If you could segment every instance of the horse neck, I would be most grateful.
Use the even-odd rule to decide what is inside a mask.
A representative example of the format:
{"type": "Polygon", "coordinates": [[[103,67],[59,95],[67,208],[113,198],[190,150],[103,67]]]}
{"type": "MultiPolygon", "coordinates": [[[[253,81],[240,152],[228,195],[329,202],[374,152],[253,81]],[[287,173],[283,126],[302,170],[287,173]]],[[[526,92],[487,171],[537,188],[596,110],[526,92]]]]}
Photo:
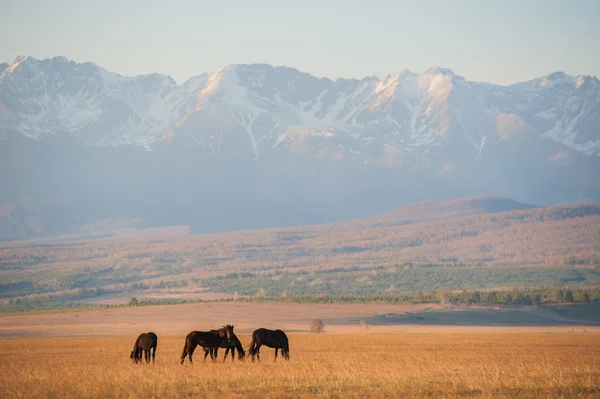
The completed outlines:
{"type": "Polygon", "coordinates": [[[236,344],[236,346],[235,346],[238,351],[239,352],[245,355],[246,351],[243,347],[240,341],[238,340],[236,344]]]}
{"type": "Polygon", "coordinates": [[[240,341],[236,335],[234,334],[232,334],[231,339],[234,343],[233,346],[238,350],[242,350],[243,348],[240,341]]]}

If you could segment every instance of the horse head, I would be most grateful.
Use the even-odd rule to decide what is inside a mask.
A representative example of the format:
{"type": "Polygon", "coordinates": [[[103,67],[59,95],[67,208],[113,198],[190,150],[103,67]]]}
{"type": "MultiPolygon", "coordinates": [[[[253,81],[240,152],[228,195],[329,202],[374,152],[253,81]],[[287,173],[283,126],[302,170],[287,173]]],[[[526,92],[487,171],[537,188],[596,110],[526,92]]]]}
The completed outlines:
{"type": "Polygon", "coordinates": [[[234,338],[234,334],[233,329],[234,331],[234,326],[232,325],[226,325],[222,327],[224,328],[225,332],[228,342],[233,342],[234,338]]]}

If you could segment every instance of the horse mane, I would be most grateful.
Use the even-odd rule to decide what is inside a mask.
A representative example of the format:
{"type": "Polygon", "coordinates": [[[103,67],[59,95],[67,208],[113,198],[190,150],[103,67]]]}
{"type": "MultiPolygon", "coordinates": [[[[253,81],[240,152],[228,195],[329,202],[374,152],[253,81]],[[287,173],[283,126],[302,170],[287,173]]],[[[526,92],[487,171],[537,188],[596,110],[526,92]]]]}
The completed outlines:
{"type": "Polygon", "coordinates": [[[226,330],[230,328],[231,328],[233,334],[233,328],[235,328],[231,325],[225,325],[218,329],[212,329],[208,331],[208,332],[212,334],[216,334],[220,335],[225,334],[226,330]]]}

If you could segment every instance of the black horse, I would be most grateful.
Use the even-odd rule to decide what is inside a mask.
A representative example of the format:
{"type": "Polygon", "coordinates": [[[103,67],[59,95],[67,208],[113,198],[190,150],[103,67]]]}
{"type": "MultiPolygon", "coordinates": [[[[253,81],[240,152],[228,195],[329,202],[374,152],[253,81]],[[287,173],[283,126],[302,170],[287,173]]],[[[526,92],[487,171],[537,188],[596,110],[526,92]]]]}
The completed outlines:
{"type": "MultiPolygon", "coordinates": [[[[232,343],[232,339],[234,326],[230,325],[227,325],[217,330],[203,331],[192,331],[186,336],[186,340],[181,357],[181,364],[183,364],[187,355],[191,364],[192,362],[192,357],[196,347],[199,345],[205,348],[218,348],[224,342],[232,343]]],[[[215,358],[211,353],[211,359],[215,358]]]]}
{"type": "Polygon", "coordinates": [[[220,343],[222,344],[218,347],[212,348],[204,347],[205,351],[204,359],[206,359],[209,354],[211,355],[211,359],[217,359],[218,349],[221,348],[226,348],[224,359],[224,362],[231,350],[231,357],[233,362],[235,355],[236,348],[238,352],[238,359],[243,360],[246,354],[244,349],[236,335],[232,333],[232,340],[231,342],[224,340],[220,343]]]}
{"type": "Polygon", "coordinates": [[[155,360],[155,356],[157,345],[157,336],[154,332],[149,332],[140,334],[137,339],[131,352],[130,357],[134,363],[142,362],[142,352],[145,352],[145,359],[148,364],[150,361],[150,357],[152,357],[152,364],[155,360]],[[152,348],[152,355],[150,355],[150,351],[152,348]]]}
{"type": "Polygon", "coordinates": [[[260,360],[260,349],[263,345],[275,349],[275,361],[277,357],[280,348],[285,359],[289,359],[289,344],[287,335],[281,330],[272,330],[261,328],[254,331],[252,335],[252,340],[250,346],[249,353],[253,361],[255,356],[260,360]]]}

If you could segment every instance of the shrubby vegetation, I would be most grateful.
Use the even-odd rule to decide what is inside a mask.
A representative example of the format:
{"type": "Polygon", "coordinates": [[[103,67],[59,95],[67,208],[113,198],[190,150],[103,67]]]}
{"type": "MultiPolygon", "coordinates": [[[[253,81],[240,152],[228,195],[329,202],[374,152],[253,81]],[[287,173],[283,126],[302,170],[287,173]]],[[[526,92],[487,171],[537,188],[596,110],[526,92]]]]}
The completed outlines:
{"type": "Polygon", "coordinates": [[[98,307],[111,308],[129,306],[146,306],[209,302],[242,302],[261,303],[270,302],[293,303],[308,303],[312,304],[325,303],[329,304],[342,303],[361,303],[412,304],[425,303],[434,304],[438,303],[445,304],[479,305],[492,306],[496,305],[511,306],[541,306],[551,304],[587,303],[600,300],[600,288],[529,288],[529,289],[453,291],[445,289],[435,292],[428,292],[418,291],[413,293],[377,295],[322,295],[268,296],[263,293],[255,296],[213,300],[186,300],[178,298],[159,298],[139,300],[133,296],[126,305],[94,305],[81,302],[32,299],[23,299],[11,300],[9,304],[0,305],[0,313],[6,313],[71,308],[93,308],[98,307]]]}
{"type": "Polygon", "coordinates": [[[0,305],[0,313],[12,313],[25,312],[49,310],[62,309],[77,309],[99,307],[81,302],[65,301],[48,301],[25,299],[18,299],[8,304],[4,304],[0,305]]]}
{"type": "MultiPolygon", "coordinates": [[[[5,307],[23,303],[61,306],[87,299],[120,295],[129,298],[134,294],[173,290],[202,289],[245,296],[278,297],[374,297],[412,295],[416,292],[491,290],[500,288],[561,287],[579,288],[600,286],[600,206],[583,206],[531,209],[430,221],[432,212],[428,204],[426,215],[402,215],[395,213],[382,217],[318,226],[271,229],[258,232],[238,232],[222,234],[186,235],[161,239],[138,237],[118,239],[107,238],[86,240],[0,243],[0,306],[5,307]]],[[[436,216],[453,215],[452,208],[462,213],[460,200],[436,216]]]]}
{"type": "Polygon", "coordinates": [[[600,270],[587,268],[547,267],[446,267],[424,267],[415,269],[395,268],[391,270],[384,268],[376,268],[369,270],[352,269],[348,270],[338,269],[321,271],[292,273],[276,273],[266,276],[249,273],[241,274],[234,273],[203,280],[202,284],[216,292],[237,293],[241,295],[255,295],[262,290],[263,296],[278,297],[284,293],[288,296],[379,296],[420,291],[427,292],[436,292],[443,289],[458,290],[490,289],[501,287],[514,287],[523,288],[544,286],[549,287],[578,286],[600,286],[600,270]]]}
{"type": "MultiPolygon", "coordinates": [[[[572,289],[533,288],[535,289],[514,289],[503,291],[468,291],[448,292],[445,303],[450,304],[480,305],[535,306],[535,298],[539,298],[538,307],[545,304],[570,303],[580,303],[600,300],[600,288],[572,289]],[[559,293],[572,293],[559,301],[559,293]]],[[[271,297],[253,297],[238,299],[238,301],[253,302],[272,302],[305,303],[379,303],[400,304],[431,303],[429,304],[441,303],[440,292],[418,292],[412,294],[367,296],[331,296],[327,295],[315,296],[292,296],[275,298],[271,297]]]]}
{"type": "Polygon", "coordinates": [[[36,311],[62,309],[70,309],[75,308],[79,309],[92,308],[117,308],[127,306],[153,306],[179,304],[194,302],[204,302],[202,301],[193,301],[176,298],[155,298],[139,300],[135,297],[126,304],[122,305],[91,304],[86,302],[66,301],[61,301],[49,299],[36,299],[28,298],[11,300],[6,304],[0,305],[0,313],[12,313],[36,311]]]}

